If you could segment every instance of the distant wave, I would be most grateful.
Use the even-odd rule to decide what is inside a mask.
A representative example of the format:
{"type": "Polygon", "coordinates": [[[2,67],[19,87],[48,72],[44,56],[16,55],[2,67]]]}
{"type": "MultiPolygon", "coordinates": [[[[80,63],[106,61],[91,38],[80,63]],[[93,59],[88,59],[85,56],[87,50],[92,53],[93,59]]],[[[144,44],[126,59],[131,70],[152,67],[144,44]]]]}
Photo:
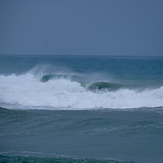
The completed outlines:
{"type": "Polygon", "coordinates": [[[98,81],[86,82],[82,80],[82,76],[74,74],[58,74],[46,73],[39,76],[31,73],[27,73],[23,75],[16,75],[14,74],[6,76],[4,75],[0,75],[0,106],[7,108],[32,109],[50,109],[54,110],[58,109],[60,110],[64,109],[69,110],[81,110],[110,108],[117,109],[133,108],[150,107],[158,107],[163,106],[163,87],[156,88],[150,89],[137,90],[132,88],[126,87],[122,84],[106,81],[98,81]]]}

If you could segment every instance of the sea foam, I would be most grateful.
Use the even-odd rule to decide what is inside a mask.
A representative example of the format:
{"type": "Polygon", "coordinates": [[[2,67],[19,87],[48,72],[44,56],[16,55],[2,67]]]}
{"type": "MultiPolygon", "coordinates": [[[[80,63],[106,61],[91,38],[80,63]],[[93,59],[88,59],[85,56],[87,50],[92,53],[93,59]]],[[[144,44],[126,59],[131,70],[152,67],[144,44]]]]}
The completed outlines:
{"type": "Polygon", "coordinates": [[[82,86],[80,82],[76,81],[72,81],[71,79],[61,78],[55,78],[46,82],[41,82],[40,77],[36,76],[31,73],[27,73],[19,76],[14,74],[6,76],[4,75],[0,75],[0,105],[5,106],[9,108],[30,109],[42,109],[63,110],[61,109],[68,110],[75,110],[102,109],[106,108],[119,109],[133,108],[150,107],[158,107],[163,106],[163,87],[152,89],[146,89],[139,91],[135,89],[123,88],[113,91],[105,91],[103,92],[99,91],[93,92],[89,90],[82,86]]]}

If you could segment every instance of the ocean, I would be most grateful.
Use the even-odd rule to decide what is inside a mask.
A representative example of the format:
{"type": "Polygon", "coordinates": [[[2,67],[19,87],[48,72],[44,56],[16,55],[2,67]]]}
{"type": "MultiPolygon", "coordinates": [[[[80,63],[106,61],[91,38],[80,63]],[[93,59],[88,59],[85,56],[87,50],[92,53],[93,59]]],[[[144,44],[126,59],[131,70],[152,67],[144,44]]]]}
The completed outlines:
{"type": "Polygon", "coordinates": [[[66,162],[73,163],[158,163],[163,163],[163,57],[124,56],[106,56],[42,55],[0,55],[0,163],[16,162],[31,163],[55,162],[60,163],[66,162]]]}

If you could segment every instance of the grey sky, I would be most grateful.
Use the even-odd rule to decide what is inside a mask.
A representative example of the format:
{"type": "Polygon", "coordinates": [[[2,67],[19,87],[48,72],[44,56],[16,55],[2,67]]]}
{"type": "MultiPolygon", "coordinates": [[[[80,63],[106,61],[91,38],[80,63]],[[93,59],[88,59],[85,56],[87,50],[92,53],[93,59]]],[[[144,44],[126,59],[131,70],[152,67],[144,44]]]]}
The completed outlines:
{"type": "Polygon", "coordinates": [[[103,55],[101,54],[114,55],[163,55],[163,0],[0,0],[0,54],[73,54],[88,55],[96,54],[103,55]]]}

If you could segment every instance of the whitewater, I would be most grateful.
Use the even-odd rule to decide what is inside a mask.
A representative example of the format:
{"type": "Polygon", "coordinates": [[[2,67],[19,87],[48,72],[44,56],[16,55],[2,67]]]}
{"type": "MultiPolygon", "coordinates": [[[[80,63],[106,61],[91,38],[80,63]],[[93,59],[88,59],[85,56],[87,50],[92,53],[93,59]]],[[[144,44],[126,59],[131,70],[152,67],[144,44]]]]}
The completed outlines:
{"type": "Polygon", "coordinates": [[[129,109],[145,107],[151,108],[163,106],[163,86],[156,88],[145,88],[141,89],[135,88],[120,88],[116,90],[98,90],[92,91],[88,89],[88,85],[97,81],[87,83],[83,86],[80,81],[76,81],[71,79],[72,74],[68,74],[66,75],[60,74],[60,76],[55,77],[45,82],[42,82],[41,79],[45,74],[40,73],[36,75],[30,72],[20,75],[13,74],[9,75],[0,75],[0,102],[1,106],[9,108],[30,109],[35,109],[66,110],[78,110],[101,109],[129,109]]]}

